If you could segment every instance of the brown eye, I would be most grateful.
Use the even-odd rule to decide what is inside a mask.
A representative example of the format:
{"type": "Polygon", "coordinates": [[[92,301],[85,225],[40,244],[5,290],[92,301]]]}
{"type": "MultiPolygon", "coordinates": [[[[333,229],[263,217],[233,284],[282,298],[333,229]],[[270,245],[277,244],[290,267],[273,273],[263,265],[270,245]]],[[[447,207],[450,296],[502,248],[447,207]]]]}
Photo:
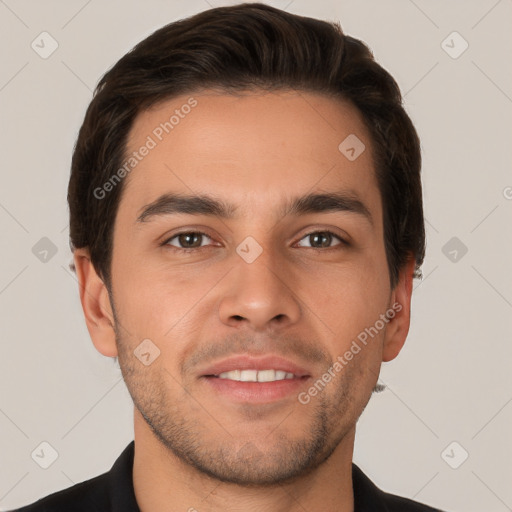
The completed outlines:
{"type": "Polygon", "coordinates": [[[345,241],[338,236],[333,233],[329,231],[318,231],[307,234],[301,241],[301,242],[305,240],[309,243],[303,244],[298,244],[303,247],[309,247],[318,249],[331,247],[335,245],[345,244],[345,241]],[[337,240],[339,243],[332,243],[337,240]]]}
{"type": "Polygon", "coordinates": [[[192,249],[202,247],[203,245],[204,238],[211,240],[206,234],[198,232],[184,232],[176,235],[166,241],[165,244],[175,247],[179,249],[192,249]]]}

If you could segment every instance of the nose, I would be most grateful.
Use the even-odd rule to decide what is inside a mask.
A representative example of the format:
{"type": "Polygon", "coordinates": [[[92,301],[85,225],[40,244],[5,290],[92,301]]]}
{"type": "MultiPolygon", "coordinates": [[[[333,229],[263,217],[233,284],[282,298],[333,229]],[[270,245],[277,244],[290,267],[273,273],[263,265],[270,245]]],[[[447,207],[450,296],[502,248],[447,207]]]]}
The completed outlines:
{"type": "Polygon", "coordinates": [[[299,321],[301,314],[300,302],[294,288],[297,284],[297,279],[293,278],[291,270],[286,267],[283,261],[277,261],[269,251],[265,250],[253,263],[248,263],[236,256],[235,268],[228,275],[222,294],[219,310],[220,319],[223,323],[232,327],[249,327],[256,331],[262,332],[277,328],[281,329],[292,325],[299,321]]]}

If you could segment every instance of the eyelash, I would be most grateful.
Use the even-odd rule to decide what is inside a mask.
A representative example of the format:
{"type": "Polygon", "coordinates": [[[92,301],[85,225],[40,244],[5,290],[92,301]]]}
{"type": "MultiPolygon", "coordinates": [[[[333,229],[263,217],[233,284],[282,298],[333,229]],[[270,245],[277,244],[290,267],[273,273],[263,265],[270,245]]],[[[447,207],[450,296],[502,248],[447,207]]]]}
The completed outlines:
{"type": "MultiPolygon", "coordinates": [[[[203,246],[188,248],[177,247],[169,244],[170,241],[173,240],[181,235],[187,234],[200,235],[212,239],[212,237],[205,233],[200,231],[184,231],[175,234],[171,237],[162,242],[161,246],[168,248],[171,250],[182,253],[191,253],[209,246],[203,246]]],[[[299,241],[303,240],[305,238],[318,233],[324,234],[328,234],[339,240],[340,243],[333,246],[324,248],[304,247],[308,249],[319,250],[335,249],[339,246],[346,247],[350,245],[348,242],[330,230],[317,230],[305,234],[299,241]]]]}

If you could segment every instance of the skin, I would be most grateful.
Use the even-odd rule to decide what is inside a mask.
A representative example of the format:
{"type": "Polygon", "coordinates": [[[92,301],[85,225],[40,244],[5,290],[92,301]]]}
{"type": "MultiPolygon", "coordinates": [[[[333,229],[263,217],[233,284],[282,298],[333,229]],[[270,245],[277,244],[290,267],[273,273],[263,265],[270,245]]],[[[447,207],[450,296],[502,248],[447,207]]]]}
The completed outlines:
{"type": "Polygon", "coordinates": [[[111,295],[95,271],[86,248],[76,250],[74,256],[86,324],[97,351],[108,357],[117,356],[127,386],[134,401],[135,453],[133,476],[136,497],[142,512],[187,510],[208,511],[262,510],[279,511],[328,510],[354,511],[351,469],[356,422],[372,394],[382,363],[398,356],[409,330],[413,261],[402,268],[398,284],[391,290],[383,236],[382,203],[376,180],[369,135],[357,110],[347,103],[306,92],[253,92],[235,96],[213,91],[203,91],[164,102],[137,116],[126,149],[137,150],[160,123],[193,96],[199,103],[128,175],[115,221],[111,295]],[[371,326],[396,302],[402,307],[386,325],[307,405],[300,404],[295,393],[269,404],[239,403],[217,394],[199,374],[205,365],[235,354],[277,354],[306,367],[311,376],[299,391],[305,391],[347,350],[359,333],[371,326]],[[136,220],[142,209],[165,192],[211,195],[238,206],[236,219],[186,214],[160,215],[142,223],[136,220]],[[358,198],[370,211],[372,222],[359,213],[343,211],[312,213],[300,216],[283,215],[282,207],[289,198],[312,193],[344,192],[358,198]],[[175,237],[166,245],[162,245],[179,231],[204,231],[209,236],[198,240],[199,250],[180,253],[172,250],[188,242],[175,237]],[[350,134],[356,134],[367,148],[355,161],[349,161],[337,147],[350,134]],[[253,263],[247,263],[235,250],[248,235],[254,238],[264,251],[253,263]],[[159,356],[147,367],[135,357],[134,350],[146,338],[161,350],[159,356]],[[328,230],[350,242],[346,245],[327,237],[326,248],[307,235],[328,230]]]}

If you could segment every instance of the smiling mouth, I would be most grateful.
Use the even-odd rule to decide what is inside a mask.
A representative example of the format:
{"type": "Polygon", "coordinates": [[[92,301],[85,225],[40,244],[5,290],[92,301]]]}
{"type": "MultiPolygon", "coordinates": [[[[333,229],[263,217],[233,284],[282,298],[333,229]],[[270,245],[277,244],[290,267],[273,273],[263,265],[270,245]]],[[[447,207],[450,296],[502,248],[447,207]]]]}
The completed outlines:
{"type": "Polygon", "coordinates": [[[292,373],[281,370],[269,369],[260,370],[252,369],[237,369],[234,370],[223,372],[217,375],[209,375],[209,377],[216,377],[216,378],[242,382],[271,382],[301,378],[292,373]]]}
{"type": "Polygon", "coordinates": [[[212,391],[230,402],[249,404],[268,404],[292,397],[298,393],[310,376],[306,374],[288,372],[282,369],[267,368],[259,369],[249,367],[241,369],[236,369],[215,373],[207,373],[203,375],[204,382],[211,387],[212,391]]]}

